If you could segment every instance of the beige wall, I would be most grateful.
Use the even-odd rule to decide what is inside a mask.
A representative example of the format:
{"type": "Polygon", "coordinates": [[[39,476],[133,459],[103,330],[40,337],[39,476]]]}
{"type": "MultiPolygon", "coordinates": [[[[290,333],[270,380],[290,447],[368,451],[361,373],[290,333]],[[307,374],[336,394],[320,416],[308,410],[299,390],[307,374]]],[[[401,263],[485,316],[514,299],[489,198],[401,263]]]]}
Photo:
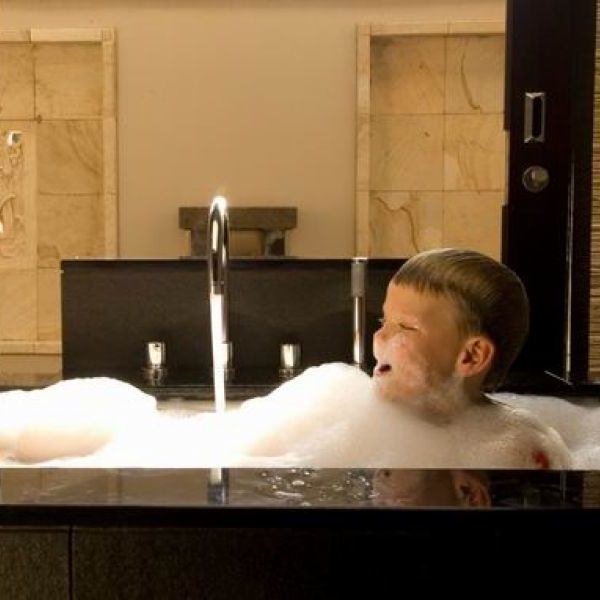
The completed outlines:
{"type": "Polygon", "coordinates": [[[182,205],[206,204],[216,191],[227,193],[234,205],[298,205],[300,227],[290,237],[289,253],[304,256],[350,256],[354,250],[355,57],[355,27],[358,23],[504,20],[504,0],[236,0],[225,2],[218,0],[62,0],[0,0],[0,25],[3,30],[42,27],[115,27],[117,32],[118,79],[120,255],[126,257],[145,256],[170,257],[188,253],[185,235],[178,229],[177,208],[182,205]]]}

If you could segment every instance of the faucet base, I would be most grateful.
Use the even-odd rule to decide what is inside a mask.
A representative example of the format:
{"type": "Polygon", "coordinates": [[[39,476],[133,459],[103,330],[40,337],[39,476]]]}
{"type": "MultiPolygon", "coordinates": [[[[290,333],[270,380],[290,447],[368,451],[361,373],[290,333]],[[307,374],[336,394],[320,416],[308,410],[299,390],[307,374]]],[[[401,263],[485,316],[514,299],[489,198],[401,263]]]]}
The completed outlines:
{"type": "Polygon", "coordinates": [[[279,368],[279,376],[280,380],[285,381],[292,379],[301,373],[303,369],[295,368],[279,368]]]}
{"type": "Polygon", "coordinates": [[[145,367],[142,369],[143,377],[145,382],[152,386],[158,386],[163,384],[168,374],[168,371],[166,367],[145,367]]]}

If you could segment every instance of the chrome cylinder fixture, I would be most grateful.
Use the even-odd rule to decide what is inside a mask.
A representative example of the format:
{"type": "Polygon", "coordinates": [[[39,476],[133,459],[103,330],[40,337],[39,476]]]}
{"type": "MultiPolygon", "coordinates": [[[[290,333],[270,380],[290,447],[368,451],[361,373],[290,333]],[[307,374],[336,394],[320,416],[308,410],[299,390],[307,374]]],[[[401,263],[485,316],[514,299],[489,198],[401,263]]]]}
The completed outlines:
{"type": "Polygon", "coordinates": [[[366,319],[366,284],[367,258],[361,257],[357,257],[352,259],[351,270],[351,294],[353,301],[353,361],[354,365],[362,369],[365,365],[365,341],[366,319]]]}
{"type": "Polygon", "coordinates": [[[145,364],[143,368],[144,380],[151,385],[161,385],[167,375],[166,358],[166,344],[162,341],[151,341],[146,343],[145,354],[145,364]]]}
{"type": "Polygon", "coordinates": [[[294,377],[301,372],[301,348],[300,344],[294,343],[283,343],[280,347],[280,364],[279,375],[281,379],[289,379],[294,377]]]}

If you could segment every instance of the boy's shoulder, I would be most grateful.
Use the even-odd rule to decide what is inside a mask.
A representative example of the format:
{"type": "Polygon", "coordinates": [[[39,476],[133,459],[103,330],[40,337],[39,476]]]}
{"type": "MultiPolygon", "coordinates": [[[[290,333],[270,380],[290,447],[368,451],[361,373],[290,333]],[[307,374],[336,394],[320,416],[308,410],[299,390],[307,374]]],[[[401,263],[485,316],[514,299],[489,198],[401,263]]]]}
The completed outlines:
{"type": "Polygon", "coordinates": [[[571,467],[571,454],[561,437],[555,429],[542,422],[538,417],[526,409],[514,407],[489,398],[489,402],[479,404],[466,411],[465,418],[468,423],[468,429],[474,431],[474,435],[479,437],[481,447],[491,449],[501,457],[503,468],[566,469],[571,467]]]}

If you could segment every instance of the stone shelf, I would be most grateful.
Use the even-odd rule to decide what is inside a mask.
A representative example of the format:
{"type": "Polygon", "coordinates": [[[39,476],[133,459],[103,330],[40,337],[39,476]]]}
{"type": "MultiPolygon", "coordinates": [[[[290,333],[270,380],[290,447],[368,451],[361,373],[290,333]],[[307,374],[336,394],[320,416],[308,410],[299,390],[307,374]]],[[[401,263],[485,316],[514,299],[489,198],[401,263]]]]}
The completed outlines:
{"type": "MultiPolygon", "coordinates": [[[[297,226],[297,207],[235,207],[228,210],[230,230],[260,231],[262,238],[262,248],[264,256],[282,256],[286,254],[285,243],[285,235],[287,231],[297,226]]],[[[179,228],[190,231],[191,239],[191,256],[202,256],[206,254],[206,233],[208,218],[208,207],[179,207],[179,228]]]]}

